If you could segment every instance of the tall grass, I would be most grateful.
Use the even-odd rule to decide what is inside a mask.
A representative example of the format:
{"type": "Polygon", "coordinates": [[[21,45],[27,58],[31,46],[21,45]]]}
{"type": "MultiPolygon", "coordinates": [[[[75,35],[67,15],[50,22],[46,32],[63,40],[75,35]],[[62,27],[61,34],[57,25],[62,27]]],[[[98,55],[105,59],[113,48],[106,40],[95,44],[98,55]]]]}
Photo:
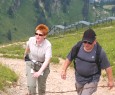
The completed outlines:
{"type": "Polygon", "coordinates": [[[0,90],[4,90],[4,86],[10,86],[10,85],[14,83],[12,82],[16,82],[18,79],[18,77],[16,73],[7,67],[3,65],[0,63],[0,90]]]}

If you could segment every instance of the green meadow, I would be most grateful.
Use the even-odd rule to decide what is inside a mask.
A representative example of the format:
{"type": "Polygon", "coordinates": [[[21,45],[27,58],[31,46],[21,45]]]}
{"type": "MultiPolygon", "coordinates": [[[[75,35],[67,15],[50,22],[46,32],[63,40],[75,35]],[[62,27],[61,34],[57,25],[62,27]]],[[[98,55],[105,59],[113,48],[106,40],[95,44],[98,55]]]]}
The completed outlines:
{"type": "MultiPolygon", "coordinates": [[[[67,55],[73,46],[75,44],[80,40],[82,39],[83,32],[87,29],[86,27],[81,29],[76,30],[72,30],[62,34],[61,33],[57,35],[52,36],[48,36],[47,38],[52,44],[52,52],[53,56],[51,62],[52,60],[52,64],[58,64],[59,62],[59,58],[61,58],[65,59],[67,55]]],[[[113,75],[115,76],[115,36],[114,38],[115,34],[115,22],[113,22],[111,23],[102,24],[95,26],[94,27],[93,25],[92,30],[93,28],[97,35],[97,40],[101,45],[105,51],[110,61],[113,71],[113,75]]],[[[0,55],[3,57],[12,58],[16,58],[23,59],[24,50],[25,48],[26,43],[25,41],[23,42],[17,42],[9,44],[5,44],[4,47],[2,44],[0,47],[0,55]]],[[[8,75],[10,75],[9,73],[10,71],[9,69],[8,72],[6,72],[7,78],[9,76],[10,77],[10,79],[6,78],[6,76],[4,76],[4,75],[0,73],[0,84],[0,89],[4,87],[1,87],[5,85],[3,85],[1,85],[1,83],[3,84],[4,81],[4,84],[6,80],[13,81],[11,80],[15,81],[19,78],[13,73],[11,75],[13,75],[11,76],[8,75]],[[16,76],[14,80],[13,77],[12,76],[16,76]],[[2,78],[4,79],[1,79],[2,78]]],[[[0,72],[4,72],[3,70],[5,69],[0,69],[0,71],[0,72]]],[[[0,65],[0,68],[1,68],[2,65],[0,65]]],[[[71,66],[73,66],[72,64],[71,66]]]]}

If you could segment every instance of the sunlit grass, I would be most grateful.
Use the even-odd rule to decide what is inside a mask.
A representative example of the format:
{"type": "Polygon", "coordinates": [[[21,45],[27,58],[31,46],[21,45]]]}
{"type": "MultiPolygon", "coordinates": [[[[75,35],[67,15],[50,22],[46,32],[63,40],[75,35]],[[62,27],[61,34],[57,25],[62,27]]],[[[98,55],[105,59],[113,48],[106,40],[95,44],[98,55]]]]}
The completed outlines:
{"type": "MultiPolygon", "coordinates": [[[[63,58],[65,59],[67,55],[73,46],[75,44],[80,40],[82,39],[83,32],[88,28],[82,28],[82,29],[72,31],[65,33],[61,35],[57,35],[54,37],[48,37],[48,41],[49,39],[52,45],[52,54],[53,52],[52,60],[50,60],[54,63],[59,63],[59,59],[57,58],[63,58]]],[[[101,24],[97,26],[92,27],[96,33],[97,35],[97,41],[99,41],[99,42],[105,51],[112,66],[114,72],[113,72],[115,76],[115,43],[114,45],[115,41],[115,37],[114,39],[115,31],[115,23],[113,22],[110,24],[101,24]]],[[[0,48],[0,52],[3,54],[1,56],[12,58],[21,58],[22,60],[24,52],[24,47],[22,47],[26,44],[24,43],[20,44],[17,44],[2,48],[0,48]]]]}
{"type": "Polygon", "coordinates": [[[23,43],[16,44],[12,44],[2,48],[0,48],[0,53],[1,53],[3,57],[13,58],[17,58],[22,59],[23,58],[24,48],[24,43],[22,42],[23,43]]]}
{"type": "Polygon", "coordinates": [[[3,90],[4,90],[5,85],[6,86],[10,86],[10,85],[14,83],[12,82],[17,82],[18,78],[17,74],[13,71],[7,67],[3,65],[0,63],[0,89],[3,90]]]}

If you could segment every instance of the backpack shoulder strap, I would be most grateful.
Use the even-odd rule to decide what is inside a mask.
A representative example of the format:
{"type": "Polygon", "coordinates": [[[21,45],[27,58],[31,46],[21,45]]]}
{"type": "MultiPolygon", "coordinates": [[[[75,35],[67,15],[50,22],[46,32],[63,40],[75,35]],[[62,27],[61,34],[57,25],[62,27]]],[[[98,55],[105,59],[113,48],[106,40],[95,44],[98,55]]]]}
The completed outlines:
{"type": "Polygon", "coordinates": [[[76,49],[74,59],[76,58],[80,48],[82,44],[82,41],[80,41],[76,44],[75,49],[76,49]]]}
{"type": "Polygon", "coordinates": [[[96,53],[96,57],[95,61],[98,67],[98,73],[101,74],[101,66],[100,62],[101,64],[100,56],[101,50],[102,48],[98,42],[97,43],[97,48],[96,53]]]}
{"type": "Polygon", "coordinates": [[[82,41],[79,41],[75,46],[75,51],[74,60],[73,60],[75,71],[76,69],[76,65],[75,60],[77,57],[77,55],[82,44],[82,41]]]}

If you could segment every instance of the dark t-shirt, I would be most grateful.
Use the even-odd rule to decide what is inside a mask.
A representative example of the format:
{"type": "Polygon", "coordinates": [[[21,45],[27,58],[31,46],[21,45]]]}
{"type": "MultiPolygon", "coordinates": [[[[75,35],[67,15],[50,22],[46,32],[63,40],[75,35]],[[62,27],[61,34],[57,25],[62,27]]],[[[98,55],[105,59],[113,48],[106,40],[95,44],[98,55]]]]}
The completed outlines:
{"type": "MultiPolygon", "coordinates": [[[[82,59],[89,61],[95,61],[92,63],[93,62],[88,62],[81,60],[78,58],[75,59],[76,72],[75,73],[76,79],[78,83],[84,84],[91,81],[95,81],[98,82],[100,77],[100,74],[96,74],[94,73],[98,72],[98,68],[96,63],[95,62],[96,52],[97,46],[96,44],[91,52],[88,52],[84,51],[83,46],[82,44],[81,46],[77,56],[81,58],[82,59]],[[91,77],[84,77],[82,76],[90,76],[91,77]],[[94,75],[92,76],[89,75],[94,75]]],[[[106,54],[102,48],[100,55],[101,63],[100,62],[101,69],[105,69],[109,67],[110,65],[110,64],[106,55],[106,54]]],[[[73,57],[75,53],[75,48],[74,50],[72,49],[68,55],[67,58],[71,61],[75,58],[73,57]]],[[[75,47],[77,44],[74,46],[75,47]]]]}

